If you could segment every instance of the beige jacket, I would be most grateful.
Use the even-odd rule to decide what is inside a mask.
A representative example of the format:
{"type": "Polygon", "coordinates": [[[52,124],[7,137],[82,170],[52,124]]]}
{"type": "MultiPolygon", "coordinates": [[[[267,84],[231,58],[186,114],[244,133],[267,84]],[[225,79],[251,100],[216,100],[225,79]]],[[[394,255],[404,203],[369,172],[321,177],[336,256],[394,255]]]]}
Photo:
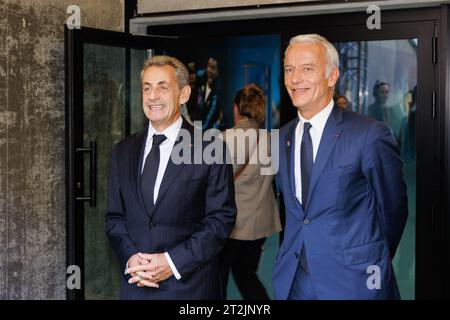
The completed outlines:
{"type": "MultiPolygon", "coordinates": [[[[252,120],[243,120],[237,124],[234,128],[226,130],[223,135],[229,149],[234,148],[234,152],[231,153],[233,160],[233,168],[235,180],[235,198],[237,209],[237,216],[236,223],[230,238],[241,240],[254,240],[270,236],[272,233],[281,231],[281,224],[272,186],[274,176],[268,175],[261,175],[260,170],[261,166],[257,160],[258,150],[257,146],[261,144],[259,140],[259,133],[257,123],[252,120]],[[243,136],[251,136],[249,129],[253,131],[255,138],[249,140],[245,153],[245,160],[242,156],[238,164],[237,145],[240,144],[240,149],[245,144],[243,136]],[[236,138],[232,144],[231,140],[238,135],[242,140],[239,142],[236,138]]],[[[268,149],[270,152],[270,143],[268,149]]]]}

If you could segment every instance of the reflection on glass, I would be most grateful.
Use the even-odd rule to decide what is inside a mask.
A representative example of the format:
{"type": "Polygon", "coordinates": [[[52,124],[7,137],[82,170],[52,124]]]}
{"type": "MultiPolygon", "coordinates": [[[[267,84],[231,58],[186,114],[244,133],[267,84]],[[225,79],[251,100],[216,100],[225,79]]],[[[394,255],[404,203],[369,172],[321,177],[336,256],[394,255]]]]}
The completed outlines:
{"type": "Polygon", "coordinates": [[[142,89],[140,75],[143,66],[146,60],[150,56],[150,51],[146,50],[131,49],[130,58],[130,134],[137,132],[145,128],[148,123],[148,120],[145,115],[142,108],[142,89]]]}
{"type": "Polygon", "coordinates": [[[193,121],[202,121],[205,128],[213,127],[223,131],[234,126],[233,105],[233,99],[237,91],[249,83],[255,83],[263,88],[268,99],[266,124],[268,128],[279,128],[280,74],[280,35],[253,35],[251,36],[237,36],[195,39],[190,44],[167,53],[176,57],[187,66],[190,74],[191,96],[186,107],[186,112],[182,110],[182,114],[187,116],[193,121]]]}
{"type": "MultiPolygon", "coordinates": [[[[124,92],[125,72],[125,49],[98,45],[86,44],[84,49],[84,145],[89,145],[89,141],[97,141],[97,204],[95,208],[85,204],[85,299],[117,299],[121,271],[120,271],[115,257],[111,249],[105,233],[105,215],[107,203],[107,182],[113,145],[125,137],[125,96],[124,92]]],[[[85,171],[85,181],[89,183],[89,168],[88,157],[86,157],[84,165],[85,171]]]]}
{"type": "Polygon", "coordinates": [[[414,299],[415,293],[415,256],[416,190],[416,143],[415,139],[417,99],[417,38],[408,40],[395,40],[334,43],[340,55],[340,78],[336,86],[335,101],[348,109],[371,117],[386,124],[398,143],[404,163],[404,175],[407,186],[409,215],[405,230],[393,263],[402,299],[414,299]]]}

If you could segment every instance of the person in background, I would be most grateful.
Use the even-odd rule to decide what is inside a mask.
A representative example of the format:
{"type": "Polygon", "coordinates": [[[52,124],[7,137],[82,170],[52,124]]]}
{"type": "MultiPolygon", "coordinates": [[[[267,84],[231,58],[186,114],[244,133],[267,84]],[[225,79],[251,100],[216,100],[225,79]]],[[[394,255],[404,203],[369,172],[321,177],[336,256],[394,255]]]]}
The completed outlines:
{"type": "Polygon", "coordinates": [[[414,161],[416,157],[416,123],[417,101],[417,86],[414,86],[413,90],[410,90],[411,100],[408,104],[408,113],[404,125],[404,131],[403,138],[404,140],[402,144],[403,148],[403,154],[402,152],[403,157],[406,162],[414,161]]]}
{"type": "Polygon", "coordinates": [[[189,75],[189,85],[191,89],[191,94],[190,99],[186,102],[187,113],[189,117],[190,123],[193,124],[193,120],[194,122],[196,116],[199,112],[197,102],[197,97],[198,91],[197,82],[196,67],[194,62],[190,62],[189,64],[188,62],[187,68],[189,75]]]}
{"type": "Polygon", "coordinates": [[[223,136],[229,149],[236,147],[237,151],[233,153],[233,166],[237,212],[236,224],[220,256],[221,273],[226,297],[226,287],[230,270],[243,298],[247,300],[265,300],[269,299],[267,292],[257,275],[258,267],[266,238],[272,234],[281,230],[281,226],[272,185],[273,175],[261,175],[261,165],[250,161],[258,151],[261,136],[259,130],[264,122],[266,105],[266,98],[262,89],[255,84],[249,84],[237,92],[234,99],[233,108],[235,126],[225,131],[223,136]],[[245,152],[245,163],[238,163],[237,152],[245,152]],[[253,135],[253,140],[249,137],[246,145],[247,138],[239,139],[253,135]]]}
{"type": "Polygon", "coordinates": [[[194,121],[202,121],[202,129],[205,130],[212,128],[220,128],[221,118],[222,118],[221,99],[221,86],[219,78],[219,68],[217,60],[210,56],[207,63],[206,70],[199,70],[197,73],[197,79],[198,89],[196,102],[197,106],[196,108],[197,112],[194,118],[194,121]]]}
{"type": "Polygon", "coordinates": [[[374,86],[373,93],[374,98],[375,96],[375,102],[368,106],[368,116],[385,123],[390,130],[400,148],[402,148],[403,132],[402,127],[406,119],[404,109],[399,103],[393,104],[388,104],[391,88],[389,84],[385,82],[377,81],[374,86]]]}
{"type": "Polygon", "coordinates": [[[337,106],[344,109],[348,108],[349,104],[347,97],[344,95],[339,95],[335,98],[335,102],[337,106]]]}
{"type": "Polygon", "coordinates": [[[388,107],[387,102],[389,98],[390,89],[390,85],[385,82],[381,82],[377,80],[373,88],[372,94],[375,99],[373,103],[368,106],[368,116],[378,121],[383,122],[386,118],[385,114],[388,107]]]}

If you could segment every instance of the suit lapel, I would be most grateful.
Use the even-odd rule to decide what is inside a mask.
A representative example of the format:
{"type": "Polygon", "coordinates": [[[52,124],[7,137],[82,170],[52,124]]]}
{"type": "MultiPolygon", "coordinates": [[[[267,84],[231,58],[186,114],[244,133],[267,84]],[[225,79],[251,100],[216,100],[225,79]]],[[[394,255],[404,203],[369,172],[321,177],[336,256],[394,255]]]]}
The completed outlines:
{"type": "Polygon", "coordinates": [[[133,142],[130,165],[130,169],[131,183],[133,190],[143,211],[146,211],[143,201],[143,199],[140,187],[141,175],[141,170],[143,162],[143,158],[148,132],[148,125],[147,128],[137,135],[133,142]]]}
{"type": "Polygon", "coordinates": [[[295,152],[295,131],[296,125],[299,121],[294,121],[292,124],[291,128],[290,128],[285,136],[285,144],[287,159],[288,168],[287,172],[288,174],[288,178],[290,189],[295,197],[295,170],[294,172],[295,158],[294,154],[295,152]]]}
{"type": "Polygon", "coordinates": [[[328,119],[323,132],[314,164],[312,172],[307,205],[307,209],[308,209],[310,202],[311,197],[313,193],[319,177],[322,172],[335,145],[340,135],[341,131],[339,124],[342,120],[342,109],[335,105],[328,119]]]}
{"type": "MultiPolygon", "coordinates": [[[[172,160],[172,154],[171,154],[166,168],[163,177],[159,190],[157,199],[152,211],[149,212],[150,220],[153,216],[155,211],[160,203],[164,197],[168,189],[172,184],[183,168],[185,164],[184,163],[178,164],[174,164],[172,160]]],[[[194,129],[188,122],[183,119],[181,130],[183,129],[190,131],[191,143],[194,136],[194,129]]],[[[172,153],[176,145],[182,141],[182,140],[179,134],[175,142],[173,150],[172,148],[172,153]]],[[[191,147],[191,152],[193,152],[193,147],[191,147]]],[[[191,161],[193,158],[191,156],[191,161]]]]}
{"type": "Polygon", "coordinates": [[[292,193],[291,196],[294,200],[294,202],[297,206],[300,216],[304,215],[304,211],[301,205],[296,196],[295,191],[295,142],[296,137],[295,136],[296,129],[298,122],[298,118],[297,121],[293,121],[291,127],[287,132],[285,136],[285,144],[287,160],[287,169],[288,167],[287,173],[288,177],[287,177],[289,185],[289,189],[292,193]]]}

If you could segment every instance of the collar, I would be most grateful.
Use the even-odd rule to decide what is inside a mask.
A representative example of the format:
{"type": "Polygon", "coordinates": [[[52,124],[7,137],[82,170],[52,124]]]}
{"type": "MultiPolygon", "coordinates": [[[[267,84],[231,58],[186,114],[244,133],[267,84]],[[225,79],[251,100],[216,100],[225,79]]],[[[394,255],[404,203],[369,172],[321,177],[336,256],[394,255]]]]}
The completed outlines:
{"type": "Polygon", "coordinates": [[[333,109],[334,103],[333,99],[331,99],[327,106],[313,117],[311,119],[307,120],[302,117],[299,111],[298,113],[299,121],[302,126],[305,122],[309,122],[312,126],[312,127],[317,129],[321,132],[322,132],[324,128],[328,118],[331,113],[333,109]]]}
{"type": "Polygon", "coordinates": [[[161,132],[157,132],[153,127],[150,121],[149,122],[148,133],[146,145],[147,143],[148,145],[150,138],[152,138],[155,133],[158,134],[162,134],[166,136],[167,140],[174,144],[177,138],[183,122],[181,115],[175,122],[163,131],[161,132]]]}

